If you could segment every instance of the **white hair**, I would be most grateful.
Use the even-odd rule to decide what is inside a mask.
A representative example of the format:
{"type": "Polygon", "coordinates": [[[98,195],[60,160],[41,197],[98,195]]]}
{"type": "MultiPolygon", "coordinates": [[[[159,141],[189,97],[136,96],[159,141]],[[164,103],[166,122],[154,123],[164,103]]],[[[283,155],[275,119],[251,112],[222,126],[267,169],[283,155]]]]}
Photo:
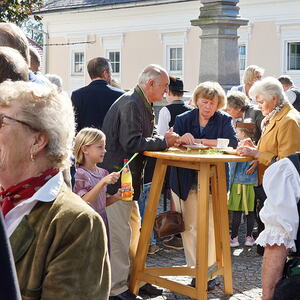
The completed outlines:
{"type": "Polygon", "coordinates": [[[276,78],[272,77],[267,77],[259,81],[256,81],[252,87],[250,88],[249,93],[250,97],[254,99],[258,96],[264,97],[266,99],[270,101],[274,96],[278,97],[278,103],[279,105],[286,101],[287,101],[282,85],[276,78]]]}
{"type": "Polygon", "coordinates": [[[141,85],[145,85],[151,80],[157,81],[161,78],[163,73],[165,73],[168,77],[168,74],[166,70],[160,66],[155,64],[150,64],[152,65],[149,65],[143,70],[139,76],[138,80],[138,84],[141,85]]]}
{"type": "Polygon", "coordinates": [[[16,81],[18,82],[5,81],[0,86],[0,106],[9,106],[13,103],[17,103],[23,120],[34,129],[47,135],[49,141],[46,147],[46,154],[53,167],[62,169],[69,166],[75,132],[75,128],[74,113],[70,98],[64,93],[58,93],[57,89],[38,84],[32,82],[16,81]]]}
{"type": "Polygon", "coordinates": [[[46,74],[45,77],[53,84],[57,87],[59,93],[62,92],[62,78],[59,76],[55,74],[46,74]]]}

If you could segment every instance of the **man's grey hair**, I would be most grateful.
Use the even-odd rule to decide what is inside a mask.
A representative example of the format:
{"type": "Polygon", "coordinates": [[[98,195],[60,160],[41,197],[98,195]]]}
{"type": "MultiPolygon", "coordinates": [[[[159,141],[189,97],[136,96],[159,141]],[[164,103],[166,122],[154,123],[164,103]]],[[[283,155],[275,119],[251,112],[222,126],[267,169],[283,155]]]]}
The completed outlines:
{"type": "MultiPolygon", "coordinates": [[[[10,107],[13,103],[18,103],[19,110],[23,121],[30,125],[33,129],[43,133],[47,136],[49,140],[45,150],[47,156],[52,167],[63,169],[70,165],[70,161],[75,133],[75,126],[74,113],[71,101],[66,93],[58,93],[57,89],[38,84],[31,82],[18,81],[14,82],[6,81],[0,84],[0,106],[10,107]]],[[[28,152],[28,157],[31,157],[28,152]]]]}
{"type": "Polygon", "coordinates": [[[278,97],[278,103],[279,105],[287,101],[285,92],[284,91],[282,85],[276,78],[272,77],[267,77],[259,81],[256,81],[252,87],[250,88],[249,93],[250,97],[254,99],[258,96],[262,97],[269,101],[275,96],[278,97]]]}
{"type": "Polygon", "coordinates": [[[148,65],[140,74],[138,80],[138,84],[141,85],[146,85],[150,80],[154,80],[156,82],[161,78],[163,73],[165,73],[168,77],[168,74],[166,70],[162,67],[158,65],[154,64],[150,64],[152,65],[148,65]]]}

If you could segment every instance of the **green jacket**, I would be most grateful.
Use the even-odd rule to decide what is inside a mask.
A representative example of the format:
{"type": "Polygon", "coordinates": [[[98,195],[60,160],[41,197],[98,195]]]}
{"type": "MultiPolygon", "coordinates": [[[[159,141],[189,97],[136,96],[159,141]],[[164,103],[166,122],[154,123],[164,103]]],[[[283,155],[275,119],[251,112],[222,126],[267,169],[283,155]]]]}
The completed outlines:
{"type": "Polygon", "coordinates": [[[16,266],[22,298],[24,300],[33,300],[37,299],[50,300],[60,299],[71,300],[107,300],[110,289],[110,267],[107,248],[107,240],[103,222],[100,216],[79,197],[72,193],[64,183],[57,197],[52,203],[38,202],[28,216],[24,217],[10,238],[16,266]]]}

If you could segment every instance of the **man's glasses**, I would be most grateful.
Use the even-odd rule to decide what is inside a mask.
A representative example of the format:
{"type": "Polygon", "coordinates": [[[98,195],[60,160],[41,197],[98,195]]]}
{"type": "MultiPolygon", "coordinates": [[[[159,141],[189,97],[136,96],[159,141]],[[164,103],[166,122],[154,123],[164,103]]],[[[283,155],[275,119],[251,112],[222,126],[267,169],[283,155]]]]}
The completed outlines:
{"type": "Polygon", "coordinates": [[[31,126],[31,125],[24,121],[20,120],[14,118],[1,113],[0,114],[0,129],[3,125],[3,121],[6,117],[6,119],[14,121],[24,125],[28,127],[32,130],[36,131],[36,129],[31,126]]]}

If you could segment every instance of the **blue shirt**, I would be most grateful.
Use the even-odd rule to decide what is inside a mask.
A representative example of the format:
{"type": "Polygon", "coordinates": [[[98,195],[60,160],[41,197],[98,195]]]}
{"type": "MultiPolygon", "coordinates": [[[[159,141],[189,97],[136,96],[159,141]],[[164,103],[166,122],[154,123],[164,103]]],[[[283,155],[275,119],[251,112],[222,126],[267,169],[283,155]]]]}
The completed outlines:
{"type": "MultiPolygon", "coordinates": [[[[201,131],[199,123],[199,109],[194,109],[176,117],[174,127],[174,131],[180,135],[187,133],[191,133],[196,139],[210,139],[225,138],[230,139],[229,146],[236,148],[238,141],[236,137],[236,133],[232,122],[232,118],[226,113],[221,111],[216,111],[214,115],[209,120],[206,126],[201,131]]],[[[172,167],[170,177],[170,187],[182,200],[186,200],[192,185],[197,183],[197,171],[188,169],[172,167]]]]}

